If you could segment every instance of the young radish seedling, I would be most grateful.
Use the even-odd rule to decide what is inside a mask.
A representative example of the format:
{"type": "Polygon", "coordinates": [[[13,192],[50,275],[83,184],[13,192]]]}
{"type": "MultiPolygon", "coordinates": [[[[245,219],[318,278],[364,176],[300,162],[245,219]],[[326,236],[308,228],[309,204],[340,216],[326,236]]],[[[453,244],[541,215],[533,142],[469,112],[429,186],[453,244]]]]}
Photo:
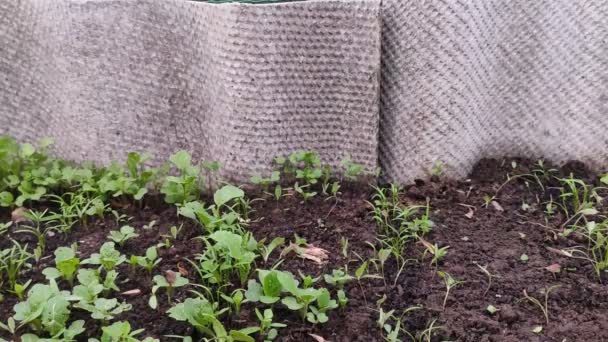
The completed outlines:
{"type": "Polygon", "coordinates": [[[272,309],[265,309],[263,314],[255,307],[256,316],[260,322],[259,331],[258,331],[260,335],[264,341],[271,341],[275,339],[278,335],[278,328],[284,328],[288,326],[281,323],[277,323],[273,322],[273,314],[272,309]]]}
{"type": "Polygon", "coordinates": [[[65,247],[59,247],[54,251],[55,257],[55,268],[50,267],[43,270],[43,274],[48,278],[56,279],[57,278],[62,277],[69,283],[70,287],[73,287],[73,280],[76,273],[80,265],[80,259],[76,257],[75,252],[73,248],[65,247]]]}
{"type": "Polygon", "coordinates": [[[488,283],[486,289],[484,293],[484,296],[488,293],[492,286],[493,278],[498,278],[498,276],[490,273],[487,265],[485,266],[481,266],[479,263],[475,262],[473,263],[486,275],[488,279],[488,283]]]}
{"type": "Polygon", "coordinates": [[[147,248],[145,256],[131,256],[131,262],[132,266],[138,265],[146,269],[148,273],[152,273],[152,270],[161,262],[162,258],[158,258],[157,248],[154,246],[147,248]]]}
{"type": "Polygon", "coordinates": [[[181,276],[181,274],[169,270],[165,272],[165,276],[160,275],[156,275],[153,279],[155,284],[152,288],[152,294],[149,300],[149,305],[152,309],[156,309],[158,304],[156,296],[156,292],[161,288],[166,288],[167,300],[170,305],[171,303],[171,299],[174,289],[178,287],[182,287],[190,283],[189,282],[188,279],[181,276]]]}
{"type": "Polygon", "coordinates": [[[135,229],[130,226],[126,225],[121,227],[119,231],[110,231],[110,236],[109,234],[108,238],[117,243],[122,247],[126,241],[139,236],[140,235],[135,233],[135,229]]]}
{"type": "Polygon", "coordinates": [[[542,302],[536,298],[532,296],[528,295],[527,291],[524,288],[523,293],[525,298],[530,302],[537,306],[542,312],[546,320],[546,323],[549,324],[548,300],[548,298],[551,292],[562,286],[560,285],[554,285],[540,291],[544,293],[544,302],[542,302]]]}
{"type": "Polygon", "coordinates": [[[243,294],[244,290],[240,289],[237,289],[232,292],[231,296],[228,296],[223,293],[219,295],[234,308],[234,313],[237,318],[240,314],[240,311],[242,304],[249,302],[247,301],[249,300],[245,299],[243,294]]]}
{"type": "Polygon", "coordinates": [[[461,281],[456,279],[452,277],[449,273],[441,271],[437,271],[437,275],[443,279],[446,287],[446,293],[443,302],[443,310],[445,310],[446,305],[449,294],[452,288],[454,288],[464,283],[464,281],[461,281]]]}

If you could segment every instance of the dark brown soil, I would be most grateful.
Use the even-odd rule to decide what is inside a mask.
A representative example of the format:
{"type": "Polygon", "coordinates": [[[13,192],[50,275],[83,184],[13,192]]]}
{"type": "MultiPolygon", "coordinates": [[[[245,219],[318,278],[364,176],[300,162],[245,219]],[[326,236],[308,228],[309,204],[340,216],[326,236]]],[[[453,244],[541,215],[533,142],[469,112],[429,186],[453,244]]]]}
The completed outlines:
{"type": "MultiPolygon", "coordinates": [[[[515,170],[509,160],[482,160],[467,180],[455,181],[447,180],[419,181],[405,189],[402,202],[409,205],[426,203],[428,197],[432,209],[430,217],[435,225],[427,240],[440,246],[449,246],[448,254],[436,267],[429,264],[429,258],[422,258],[424,246],[412,242],[405,257],[411,260],[393,287],[396,265],[390,260],[385,269],[386,287],[381,279],[354,281],[345,286],[350,302],[344,311],[332,310],[328,324],[316,326],[301,322],[295,313],[279,308],[275,309],[275,320],[289,325],[280,331],[280,341],[313,341],[309,334],[316,334],[330,341],[384,341],[376,324],[378,316],[376,302],[386,294],[383,311],[394,309],[399,317],[402,313],[405,326],[413,335],[421,331],[433,321],[442,328],[432,340],[483,341],[608,341],[608,288],[599,281],[588,262],[559,256],[546,247],[563,248],[582,244],[558,235],[564,218],[556,215],[547,219],[542,202],[553,193],[551,181],[542,189],[532,181],[514,180],[501,187],[508,174],[527,173],[532,163],[518,158],[515,170]],[[539,309],[524,299],[524,290],[542,300],[541,290],[553,285],[561,285],[549,297],[549,325],[539,309]],[[445,288],[443,280],[435,274],[439,269],[465,282],[452,290],[443,311],[445,288]],[[488,278],[477,265],[485,266],[496,277],[488,290],[488,278]],[[495,205],[484,206],[484,195],[494,196],[499,189],[495,205]],[[553,274],[544,268],[555,263],[561,264],[561,273],[553,274]],[[490,304],[500,310],[491,316],[485,309],[490,304]],[[537,324],[544,326],[540,335],[531,331],[537,324]],[[404,313],[407,309],[421,304],[422,309],[404,313]],[[526,264],[519,260],[523,253],[530,258],[526,264]],[[531,206],[523,211],[522,202],[531,206]]],[[[370,186],[345,184],[338,198],[317,197],[305,202],[292,195],[276,201],[271,198],[253,201],[249,228],[258,239],[281,236],[293,241],[295,233],[313,245],[330,251],[329,261],[322,265],[290,255],[282,264],[281,269],[319,276],[346,265],[352,273],[361,263],[358,257],[367,258],[373,254],[367,242],[376,244],[376,227],[371,217],[367,201],[373,192],[370,186]],[[340,239],[349,238],[349,258],[342,257],[340,239]]],[[[164,242],[171,226],[184,224],[179,238],[170,249],[158,248],[162,261],[154,275],[170,269],[177,271],[179,265],[189,271],[191,283],[197,281],[186,260],[201,252],[204,246],[195,237],[202,231],[194,223],[177,217],[175,208],[162,204],[159,198],[151,198],[140,207],[127,207],[120,210],[132,218],[129,224],[137,228],[140,237],[128,242],[118,250],[127,255],[143,255],[148,247],[164,242]],[[156,225],[148,231],[141,227],[156,219],[156,225]]],[[[147,305],[153,277],[141,269],[133,272],[127,263],[119,268],[121,291],[141,289],[141,296],[118,296],[133,305],[133,309],[116,319],[128,320],[136,328],[145,328],[145,335],[170,340],[163,335],[187,335],[193,333],[189,325],[172,320],[165,312],[169,307],[162,292],[159,296],[159,309],[151,310],[147,305]]],[[[97,250],[107,239],[108,232],[119,227],[111,215],[104,221],[94,221],[87,227],[75,227],[70,235],[49,237],[47,255],[57,247],[78,243],[81,260],[97,250]]],[[[252,304],[245,304],[240,317],[224,322],[229,327],[240,328],[257,324],[252,304]]],[[[596,180],[580,163],[570,163],[559,170],[560,174],[574,173],[592,182],[596,180]]],[[[0,320],[6,322],[17,300],[8,293],[0,306],[0,320]]],[[[53,262],[50,256],[21,278],[43,281],[39,271],[53,262]]],[[[81,338],[99,335],[99,325],[87,320],[87,334],[81,338]]],[[[187,297],[191,288],[176,289],[175,300],[180,301],[187,297]]],[[[276,251],[267,266],[259,259],[258,268],[269,268],[279,255],[276,251]]],[[[8,210],[0,209],[0,223],[11,218],[8,210]]],[[[35,243],[29,236],[12,235],[17,241],[35,243]]],[[[74,310],[73,318],[87,319],[88,314],[74,310]]],[[[0,242],[0,249],[10,245],[7,238],[0,242]]]]}

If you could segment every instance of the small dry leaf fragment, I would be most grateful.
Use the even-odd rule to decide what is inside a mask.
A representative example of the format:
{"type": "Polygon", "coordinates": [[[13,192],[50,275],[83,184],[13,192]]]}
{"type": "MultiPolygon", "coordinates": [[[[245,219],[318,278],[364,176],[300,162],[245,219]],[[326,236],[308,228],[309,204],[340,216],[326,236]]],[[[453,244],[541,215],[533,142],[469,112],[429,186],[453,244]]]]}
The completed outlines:
{"type": "Polygon", "coordinates": [[[130,207],[131,207],[131,203],[125,203],[124,201],[112,200],[110,202],[112,207],[114,208],[118,208],[127,209],[130,207]]]}
{"type": "Polygon", "coordinates": [[[496,211],[498,211],[503,212],[504,210],[502,206],[496,201],[492,201],[491,204],[496,211]]]}
{"type": "Polygon", "coordinates": [[[325,262],[326,262],[329,257],[328,251],[324,249],[308,244],[306,247],[302,248],[302,254],[300,254],[301,257],[315,262],[321,264],[325,262]]]}
{"type": "Polygon", "coordinates": [[[545,269],[550,272],[556,274],[554,273],[559,273],[561,271],[561,267],[558,263],[554,263],[554,264],[547,266],[545,269]]]}
{"type": "Polygon", "coordinates": [[[562,249],[558,249],[550,247],[546,247],[547,249],[548,250],[559,255],[569,257],[573,257],[573,254],[570,252],[562,249]]]}
{"type": "Polygon", "coordinates": [[[465,217],[470,218],[468,219],[472,219],[475,213],[475,212],[472,207],[471,209],[469,206],[469,209],[467,213],[466,212],[465,217]]]}
{"type": "Polygon", "coordinates": [[[521,239],[525,239],[526,238],[526,234],[522,233],[523,232],[518,232],[519,236],[521,239]]]}
{"type": "Polygon", "coordinates": [[[127,290],[129,291],[122,292],[122,295],[132,296],[136,296],[142,293],[140,289],[133,289],[131,290],[127,290]]]}
{"type": "Polygon", "coordinates": [[[23,222],[28,221],[27,216],[26,218],[24,214],[28,212],[28,209],[23,207],[19,207],[12,211],[11,216],[13,223],[17,224],[23,222]]]}
{"type": "Polygon", "coordinates": [[[427,241],[423,238],[420,237],[419,240],[428,251],[433,254],[434,252],[434,247],[431,243],[427,241]]]}
{"type": "Polygon", "coordinates": [[[188,276],[189,272],[188,271],[183,265],[180,261],[177,265],[178,270],[181,275],[185,277],[188,276]]]}
{"type": "Polygon", "coordinates": [[[174,284],[176,280],[176,274],[174,271],[168,270],[165,273],[165,277],[168,283],[170,284],[174,284]]]}
{"type": "Polygon", "coordinates": [[[320,336],[315,334],[309,333],[309,337],[310,335],[315,341],[320,342],[330,342],[324,338],[320,336]]]}
{"type": "Polygon", "coordinates": [[[282,257],[290,253],[290,252],[294,252],[302,258],[310,260],[315,262],[319,264],[322,264],[326,262],[329,256],[329,252],[326,250],[315,246],[311,244],[307,244],[300,246],[292,242],[291,244],[282,251],[281,256],[282,257]]]}
{"type": "Polygon", "coordinates": [[[539,334],[543,331],[543,327],[539,325],[537,326],[535,326],[531,331],[535,333],[539,334]]]}

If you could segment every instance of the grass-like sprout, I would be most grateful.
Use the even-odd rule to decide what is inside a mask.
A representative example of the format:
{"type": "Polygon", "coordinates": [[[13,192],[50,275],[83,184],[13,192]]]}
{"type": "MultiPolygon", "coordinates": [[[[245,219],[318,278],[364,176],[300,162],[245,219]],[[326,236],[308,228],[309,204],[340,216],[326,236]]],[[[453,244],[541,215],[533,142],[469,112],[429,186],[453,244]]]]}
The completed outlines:
{"type": "Polygon", "coordinates": [[[546,320],[547,325],[549,322],[548,302],[548,298],[551,292],[556,289],[562,286],[560,285],[554,285],[542,291],[544,292],[544,303],[542,302],[538,299],[532,296],[528,295],[527,291],[524,288],[523,292],[526,299],[538,307],[539,307],[543,314],[546,320]]]}
{"type": "Polygon", "coordinates": [[[443,279],[446,286],[446,293],[443,302],[443,310],[445,310],[446,305],[449,294],[452,288],[454,288],[464,283],[464,281],[458,280],[452,277],[449,273],[441,271],[437,271],[437,275],[443,279]]]}
{"type": "Polygon", "coordinates": [[[486,289],[484,293],[484,296],[488,293],[492,286],[493,280],[494,278],[498,278],[498,276],[493,274],[489,272],[488,267],[488,265],[484,266],[481,266],[479,263],[475,262],[473,263],[486,275],[488,279],[488,283],[486,289]]]}

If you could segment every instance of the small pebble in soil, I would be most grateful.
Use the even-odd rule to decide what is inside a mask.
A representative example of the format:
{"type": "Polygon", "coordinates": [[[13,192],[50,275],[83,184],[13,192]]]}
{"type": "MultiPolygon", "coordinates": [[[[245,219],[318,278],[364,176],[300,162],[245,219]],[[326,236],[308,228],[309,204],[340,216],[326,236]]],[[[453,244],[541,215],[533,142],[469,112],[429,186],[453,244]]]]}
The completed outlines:
{"type": "Polygon", "coordinates": [[[511,324],[518,321],[519,319],[519,313],[513,309],[510,305],[505,305],[500,307],[499,316],[499,321],[504,322],[508,324],[511,324]]]}

